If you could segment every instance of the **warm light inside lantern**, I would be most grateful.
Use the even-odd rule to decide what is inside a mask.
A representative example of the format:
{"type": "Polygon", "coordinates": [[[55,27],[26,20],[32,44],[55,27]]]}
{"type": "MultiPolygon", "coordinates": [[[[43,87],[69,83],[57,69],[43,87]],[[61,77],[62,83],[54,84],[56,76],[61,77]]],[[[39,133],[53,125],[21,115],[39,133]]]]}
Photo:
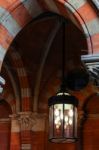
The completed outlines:
{"type": "Polygon", "coordinates": [[[77,109],[75,101],[76,102],[77,102],[75,98],[75,97],[68,95],[60,95],[52,97],[49,101],[49,107],[50,105],[49,110],[49,140],[52,142],[74,142],[77,138],[77,109]],[[72,101],[68,101],[71,99],[72,99],[72,101]],[[67,102],[66,100],[67,98],[67,102]]]}

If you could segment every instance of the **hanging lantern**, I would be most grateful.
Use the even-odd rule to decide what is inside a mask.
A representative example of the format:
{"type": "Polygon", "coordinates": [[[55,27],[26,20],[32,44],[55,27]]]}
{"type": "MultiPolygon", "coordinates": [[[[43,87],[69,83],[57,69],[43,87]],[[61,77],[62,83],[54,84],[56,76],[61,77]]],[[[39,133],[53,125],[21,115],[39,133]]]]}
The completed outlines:
{"type": "Polygon", "coordinates": [[[52,142],[59,143],[63,142],[61,143],[70,142],[75,142],[77,139],[77,110],[78,100],[73,96],[72,96],[68,93],[59,93],[55,96],[52,96],[49,100],[48,104],[49,106],[49,140],[52,142]]]}
{"type": "Polygon", "coordinates": [[[73,96],[72,96],[67,92],[66,91],[65,72],[65,20],[61,19],[63,22],[63,29],[62,36],[63,40],[62,49],[62,82],[60,90],[56,96],[52,96],[51,99],[50,97],[48,102],[49,108],[49,139],[51,142],[60,143],[71,142],[75,142],[77,139],[77,110],[78,100],[73,96]]]}

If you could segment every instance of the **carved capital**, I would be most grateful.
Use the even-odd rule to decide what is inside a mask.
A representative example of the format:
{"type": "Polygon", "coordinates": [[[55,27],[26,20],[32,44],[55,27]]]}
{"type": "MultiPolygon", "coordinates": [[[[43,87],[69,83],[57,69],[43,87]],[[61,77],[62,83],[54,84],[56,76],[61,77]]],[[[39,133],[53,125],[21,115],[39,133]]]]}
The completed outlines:
{"type": "Polygon", "coordinates": [[[31,117],[32,113],[30,112],[20,112],[19,115],[19,119],[18,119],[20,123],[21,129],[22,130],[30,130],[32,125],[33,123],[34,125],[34,120],[31,119],[31,117]]]}
{"type": "Polygon", "coordinates": [[[20,112],[19,115],[20,115],[19,120],[21,126],[21,130],[30,130],[37,131],[41,131],[45,129],[45,122],[46,118],[45,120],[46,116],[45,114],[41,114],[30,112],[20,112]]]}

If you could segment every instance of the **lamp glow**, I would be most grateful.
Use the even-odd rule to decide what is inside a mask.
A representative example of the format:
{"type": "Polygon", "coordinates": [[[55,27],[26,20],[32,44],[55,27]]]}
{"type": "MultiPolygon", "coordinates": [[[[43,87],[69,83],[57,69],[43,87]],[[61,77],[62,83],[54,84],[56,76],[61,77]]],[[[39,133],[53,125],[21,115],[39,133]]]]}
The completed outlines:
{"type": "Polygon", "coordinates": [[[52,96],[49,100],[49,140],[52,142],[58,143],[63,142],[61,143],[70,142],[75,142],[77,139],[77,110],[78,100],[73,96],[66,94],[68,95],[64,94],[66,95],[57,94],[56,96],[52,96]]]}

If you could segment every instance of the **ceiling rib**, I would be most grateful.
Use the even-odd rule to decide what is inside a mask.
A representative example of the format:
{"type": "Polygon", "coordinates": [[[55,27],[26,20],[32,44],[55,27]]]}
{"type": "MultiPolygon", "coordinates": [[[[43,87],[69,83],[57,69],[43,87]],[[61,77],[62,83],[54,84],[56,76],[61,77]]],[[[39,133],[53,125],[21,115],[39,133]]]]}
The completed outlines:
{"type": "Polygon", "coordinates": [[[40,65],[38,71],[36,80],[35,84],[34,95],[33,99],[34,99],[33,107],[33,111],[36,112],[37,112],[38,106],[38,101],[39,91],[41,79],[44,66],[49,52],[54,39],[57,33],[61,26],[61,22],[58,21],[52,31],[48,38],[44,48],[45,49],[45,53],[44,54],[40,65]]]}

